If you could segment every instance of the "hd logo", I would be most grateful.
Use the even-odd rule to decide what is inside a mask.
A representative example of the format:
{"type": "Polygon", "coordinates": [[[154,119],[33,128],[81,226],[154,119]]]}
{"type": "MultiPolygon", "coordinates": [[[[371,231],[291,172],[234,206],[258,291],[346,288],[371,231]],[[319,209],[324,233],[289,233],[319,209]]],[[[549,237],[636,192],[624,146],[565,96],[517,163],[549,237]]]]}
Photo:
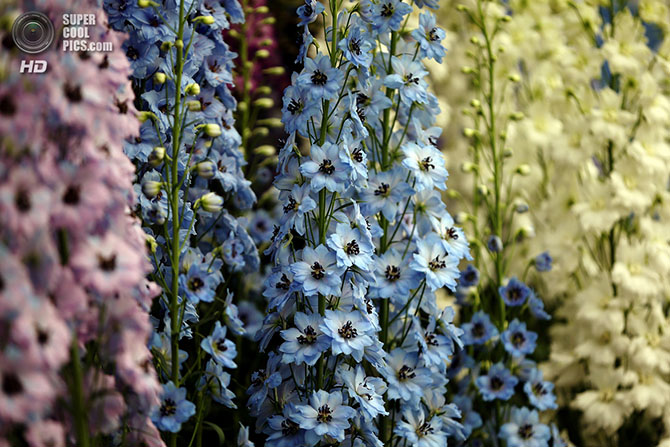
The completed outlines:
{"type": "Polygon", "coordinates": [[[42,73],[46,72],[47,66],[47,61],[43,60],[22,60],[20,67],[20,73],[42,73]]]}

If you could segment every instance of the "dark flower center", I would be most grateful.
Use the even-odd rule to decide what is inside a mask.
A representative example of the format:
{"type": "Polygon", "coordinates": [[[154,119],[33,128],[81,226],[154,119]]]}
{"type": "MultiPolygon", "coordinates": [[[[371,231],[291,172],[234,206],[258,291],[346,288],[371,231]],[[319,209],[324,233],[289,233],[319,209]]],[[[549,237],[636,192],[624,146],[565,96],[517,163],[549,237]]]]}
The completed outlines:
{"type": "Polygon", "coordinates": [[[390,189],[390,185],[386,183],[381,183],[379,187],[374,191],[374,195],[377,196],[383,195],[384,196],[388,196],[390,189]]]}
{"type": "Polygon", "coordinates": [[[17,208],[20,212],[26,212],[30,210],[32,205],[28,191],[24,188],[19,188],[15,196],[15,204],[17,208]]]}
{"type": "Polygon", "coordinates": [[[327,175],[332,175],[335,170],[335,168],[330,159],[324,159],[320,165],[319,166],[319,171],[327,175]]]}
{"type": "Polygon", "coordinates": [[[16,112],[16,106],[14,101],[12,97],[8,95],[5,95],[0,98],[0,114],[7,116],[13,116],[16,112]]]}
{"type": "Polygon", "coordinates": [[[284,212],[287,213],[291,211],[293,211],[297,209],[297,203],[293,197],[289,195],[288,202],[283,208],[284,212]]]}
{"type": "Polygon", "coordinates": [[[525,341],[526,340],[524,334],[520,332],[516,332],[512,335],[511,339],[512,343],[515,347],[518,347],[522,345],[525,341]]]}
{"type": "Polygon", "coordinates": [[[347,321],[342,327],[338,329],[338,334],[343,338],[348,340],[351,339],[356,338],[358,334],[357,329],[353,327],[353,325],[351,321],[347,321]]]}
{"type": "Polygon", "coordinates": [[[431,29],[428,34],[428,37],[430,41],[437,41],[439,40],[439,36],[437,34],[438,28],[435,27],[431,29]]]}
{"type": "Polygon", "coordinates": [[[80,102],[83,98],[80,86],[74,86],[68,83],[64,84],[64,93],[68,100],[74,103],[80,102]]]}
{"type": "Polygon", "coordinates": [[[299,344],[310,344],[310,345],[315,343],[317,338],[317,334],[314,328],[310,325],[308,325],[300,336],[296,337],[299,344]]]}
{"type": "Polygon", "coordinates": [[[176,412],[176,404],[173,399],[168,398],[163,401],[163,402],[160,408],[160,412],[162,416],[170,416],[175,414],[176,412]]]}
{"type": "Polygon", "coordinates": [[[400,271],[398,267],[394,265],[388,265],[385,270],[385,276],[387,280],[391,281],[395,281],[399,279],[400,277],[400,271]]]}
{"type": "Polygon", "coordinates": [[[360,92],[357,94],[356,101],[358,107],[369,105],[370,99],[366,94],[360,92]]]}
{"type": "Polygon", "coordinates": [[[412,371],[414,371],[414,368],[412,368],[406,365],[403,365],[399,371],[398,374],[398,378],[401,382],[402,381],[416,377],[416,374],[412,371]]]}
{"type": "Polygon", "coordinates": [[[280,281],[275,284],[276,289],[289,290],[291,284],[290,281],[286,275],[287,274],[282,274],[280,281]]]}
{"type": "Polygon", "coordinates": [[[353,240],[346,244],[345,248],[345,252],[349,255],[356,255],[360,254],[360,248],[356,240],[353,240]]]}
{"type": "Polygon", "coordinates": [[[310,4],[305,4],[304,7],[304,13],[307,18],[313,14],[313,9],[310,4]]]}
{"type": "Polygon", "coordinates": [[[490,379],[490,386],[492,390],[496,391],[502,389],[504,383],[499,377],[495,376],[490,379]]]}
{"type": "Polygon", "coordinates": [[[325,85],[327,83],[328,79],[327,75],[325,74],[319,70],[315,70],[312,75],[311,78],[312,83],[316,85],[321,86],[325,85]]]}
{"type": "Polygon", "coordinates": [[[522,290],[516,287],[511,287],[513,288],[508,289],[508,297],[510,301],[514,302],[519,301],[522,297],[522,290]]]}
{"type": "Polygon", "coordinates": [[[447,236],[451,239],[456,240],[458,239],[458,235],[456,229],[453,227],[452,227],[447,230],[447,236]]]}
{"type": "Polygon", "coordinates": [[[519,437],[523,439],[530,439],[533,435],[533,426],[530,424],[525,424],[521,426],[520,425],[518,432],[519,437]]]}
{"type": "Polygon", "coordinates": [[[429,262],[429,266],[431,270],[435,270],[442,269],[446,267],[446,264],[444,260],[440,260],[439,255],[429,262]]]}
{"type": "Polygon", "coordinates": [[[291,436],[297,434],[299,431],[299,425],[288,419],[284,419],[281,424],[282,435],[287,436],[291,436]]]}
{"type": "Polygon", "coordinates": [[[387,17],[387,18],[393,15],[394,13],[394,6],[390,3],[384,3],[386,4],[382,5],[381,12],[381,16],[383,17],[387,17]]]}
{"type": "Polygon", "coordinates": [[[36,329],[37,340],[40,345],[46,345],[49,340],[49,332],[40,328],[36,329]]]}
{"type": "Polygon", "coordinates": [[[547,390],[546,390],[541,382],[538,382],[533,385],[533,389],[534,393],[539,395],[543,395],[547,394],[547,390]]]}
{"type": "Polygon", "coordinates": [[[317,421],[322,423],[326,422],[327,423],[332,421],[332,411],[328,405],[327,404],[318,408],[318,410],[317,421]]]}
{"type": "Polygon", "coordinates": [[[98,255],[98,260],[99,268],[104,271],[109,272],[115,270],[116,266],[116,256],[117,255],[113,254],[111,256],[107,257],[101,256],[103,255],[98,255]]]}
{"type": "Polygon", "coordinates": [[[74,206],[78,204],[80,200],[80,185],[70,185],[65,192],[63,196],[63,202],[69,205],[74,206]]]}
{"type": "Polygon", "coordinates": [[[22,383],[19,379],[17,375],[13,373],[9,373],[3,376],[2,385],[2,389],[4,394],[10,397],[14,396],[20,393],[24,390],[22,383]]]}
{"type": "Polygon", "coordinates": [[[407,73],[409,74],[405,75],[403,79],[405,84],[409,84],[412,83],[418,85],[420,79],[417,77],[412,73],[407,73]]]}
{"type": "Polygon", "coordinates": [[[472,329],[472,333],[475,337],[476,338],[480,338],[484,336],[486,331],[484,325],[478,322],[473,325],[472,329]]]}
{"type": "Polygon", "coordinates": [[[188,282],[189,291],[190,290],[196,292],[204,286],[204,283],[201,278],[197,277],[192,277],[188,282]]]}
{"type": "Polygon", "coordinates": [[[432,163],[432,159],[431,157],[427,157],[420,161],[420,166],[422,170],[427,171],[431,169],[435,169],[435,165],[432,163]]]}
{"type": "Polygon", "coordinates": [[[434,432],[434,430],[430,423],[426,422],[425,422],[417,429],[417,433],[421,436],[425,436],[434,432]]]}
{"type": "Polygon", "coordinates": [[[353,150],[352,155],[352,159],[357,162],[359,163],[363,162],[363,153],[362,148],[357,148],[353,150]]]}
{"type": "Polygon", "coordinates": [[[314,262],[312,266],[311,267],[312,270],[311,274],[313,278],[318,280],[322,279],[325,275],[325,270],[322,265],[318,262],[314,262]]]}
{"type": "Polygon", "coordinates": [[[287,107],[287,110],[292,114],[300,113],[303,109],[303,103],[295,99],[291,99],[287,107]]]}
{"type": "Polygon", "coordinates": [[[436,336],[434,332],[431,332],[426,334],[425,339],[426,343],[431,346],[439,346],[439,343],[436,336]]]}
{"type": "Polygon", "coordinates": [[[360,41],[360,39],[351,39],[349,43],[349,48],[354,54],[359,55],[361,54],[360,41]]]}
{"type": "Polygon", "coordinates": [[[139,53],[136,48],[132,47],[134,46],[129,46],[126,52],[126,56],[131,60],[137,60],[139,57],[139,53]]]}
{"type": "Polygon", "coordinates": [[[221,338],[216,341],[216,346],[218,351],[225,352],[229,349],[228,348],[226,345],[226,340],[225,338],[221,338]]]}

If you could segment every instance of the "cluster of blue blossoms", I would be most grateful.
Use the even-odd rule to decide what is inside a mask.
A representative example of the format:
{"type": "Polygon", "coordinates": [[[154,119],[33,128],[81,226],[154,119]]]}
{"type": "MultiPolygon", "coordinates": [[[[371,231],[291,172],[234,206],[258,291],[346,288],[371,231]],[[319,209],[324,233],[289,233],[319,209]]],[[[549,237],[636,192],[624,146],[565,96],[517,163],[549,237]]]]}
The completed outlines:
{"type": "MultiPolygon", "coordinates": [[[[262,350],[269,351],[267,366],[253,374],[248,404],[257,421],[257,430],[267,435],[266,446],[325,445],[384,446],[400,441],[409,445],[443,447],[449,437],[465,439],[458,406],[446,401],[447,367],[453,354],[462,347],[462,331],[453,325],[454,309],[439,307],[435,292],[444,286],[456,290],[460,260],[470,257],[468,243],[461,228],[456,227],[440,196],[448,176],[442,155],[436,146],[441,130],[433,125],[440,109],[436,98],[428,89],[423,58],[441,59],[445,52],[441,44],[445,32],[436,26],[431,11],[422,11],[419,28],[407,33],[407,18],[414,8],[401,0],[363,1],[352,9],[343,9],[343,0],[331,0],[325,6],[315,0],[308,0],[297,10],[304,30],[299,60],[305,67],[292,75],[292,84],[284,93],[282,115],[288,136],[279,156],[279,174],[275,182],[284,211],[267,252],[276,265],[263,286],[268,310],[262,327],[255,336],[262,350]],[[308,26],[322,17],[325,24],[326,45],[317,45],[308,26]]],[[[418,8],[437,8],[437,1],[414,1],[418,8]]]]}
{"type": "MultiPolygon", "coordinates": [[[[451,380],[449,387],[454,394],[454,399],[463,413],[463,431],[468,440],[482,446],[497,445],[497,439],[504,440],[508,447],[566,447],[555,425],[549,426],[539,421],[539,412],[557,409],[554,384],[543,379],[543,375],[532,358],[537,346],[538,334],[528,329],[523,319],[547,320],[551,318],[544,308],[543,302],[530,286],[513,276],[497,290],[498,297],[490,301],[503,300],[505,313],[501,320],[495,322],[479,303],[464,303],[463,314],[470,314],[469,320],[461,325],[463,348],[458,351],[448,369],[448,375],[451,380]]],[[[463,296],[478,286],[480,281],[479,271],[470,263],[462,272],[459,280],[458,295],[463,296]]],[[[551,270],[552,257],[546,252],[537,256],[531,263],[539,273],[551,270]]]]}
{"type": "Polygon", "coordinates": [[[258,268],[259,258],[253,242],[237,212],[251,208],[256,199],[241,169],[245,164],[233,118],[236,102],[229,89],[233,81],[233,60],[236,56],[224,41],[222,31],[244,20],[244,12],[237,0],[165,0],[159,4],[150,0],[105,0],[104,5],[111,26],[130,35],[123,46],[133,71],[133,84],[144,121],[139,136],[125,145],[125,151],[137,167],[136,191],[140,205],[138,210],[150,245],[154,271],[151,278],[161,286],[162,293],[152,312],[155,329],[151,343],[157,370],[165,386],[160,406],[155,409],[152,418],[160,430],[175,433],[196,413],[197,407],[207,407],[208,399],[235,409],[234,393],[228,389],[232,377],[224,370],[235,368],[236,347],[226,334],[243,335],[245,330],[228,285],[229,278],[238,272],[253,271],[258,268]],[[198,347],[188,353],[178,347],[183,338],[198,347]]]}

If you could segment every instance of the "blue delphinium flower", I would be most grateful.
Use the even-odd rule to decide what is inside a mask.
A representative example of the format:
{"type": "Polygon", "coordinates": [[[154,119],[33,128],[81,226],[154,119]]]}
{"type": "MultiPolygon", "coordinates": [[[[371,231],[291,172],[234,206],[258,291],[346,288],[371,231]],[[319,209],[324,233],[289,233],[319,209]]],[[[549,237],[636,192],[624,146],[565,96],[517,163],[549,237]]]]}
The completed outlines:
{"type": "Polygon", "coordinates": [[[447,170],[444,166],[444,160],[434,146],[424,146],[414,143],[406,143],[402,148],[405,158],[402,164],[414,174],[416,181],[415,187],[417,191],[436,188],[442,190],[446,189],[445,182],[448,176],[447,170]]]}
{"type": "Polygon", "coordinates": [[[399,58],[395,56],[392,60],[393,74],[387,75],[384,81],[385,86],[398,90],[403,103],[410,106],[413,102],[422,104],[428,102],[427,87],[427,83],[423,78],[429,73],[424,69],[422,64],[418,62],[410,56],[403,56],[399,58]]]}
{"type": "Polygon", "coordinates": [[[534,262],[535,268],[540,272],[546,272],[551,270],[552,268],[553,259],[547,251],[535,256],[534,262]]]}
{"type": "Polygon", "coordinates": [[[181,424],[186,421],[195,414],[196,407],[193,403],[186,400],[186,388],[177,388],[171,381],[163,385],[163,392],[159,406],[154,409],[151,416],[152,420],[160,430],[176,433],[181,429],[181,424]]]}
{"type": "Polygon", "coordinates": [[[549,439],[551,438],[551,433],[548,426],[539,422],[539,416],[537,411],[524,408],[513,408],[510,421],[502,425],[499,436],[506,441],[508,447],[537,447],[548,446],[549,439]]]}
{"type": "Polygon", "coordinates": [[[353,23],[347,36],[338,43],[338,48],[343,51],[344,56],[355,66],[364,69],[369,68],[373,58],[372,51],[374,44],[370,39],[369,34],[363,31],[361,27],[355,23],[353,23]]]}
{"type": "Polygon", "coordinates": [[[339,276],[342,269],[336,266],[336,257],[334,253],[329,251],[327,247],[321,245],[314,249],[306,246],[302,253],[302,261],[291,264],[291,271],[294,275],[294,279],[300,286],[303,292],[307,295],[312,295],[319,293],[324,295],[337,294],[340,290],[341,281],[339,276]]]}
{"type": "Polygon", "coordinates": [[[217,271],[208,271],[206,264],[193,263],[185,274],[179,277],[180,285],[183,290],[186,297],[191,303],[196,304],[201,301],[206,302],[212,302],[216,293],[216,287],[221,281],[221,274],[217,271]]]}
{"type": "Polygon", "coordinates": [[[281,335],[285,342],[280,346],[279,350],[283,353],[282,360],[283,363],[294,363],[298,365],[305,363],[310,366],[314,365],[321,355],[330,345],[330,341],[328,337],[324,335],[320,327],[323,318],[317,313],[309,315],[300,312],[296,312],[294,319],[295,328],[291,328],[281,331],[281,335]]]}
{"type": "Polygon", "coordinates": [[[397,31],[399,30],[405,15],[412,13],[412,7],[400,0],[383,0],[375,2],[371,0],[365,0],[361,6],[366,19],[371,22],[374,31],[381,34],[390,30],[397,31]]]}
{"type": "Polygon", "coordinates": [[[331,349],[334,354],[341,354],[350,355],[358,362],[362,361],[365,348],[373,344],[373,340],[371,336],[372,330],[371,324],[362,316],[360,312],[347,312],[326,310],[325,317],[321,325],[321,331],[331,339],[331,349]]]}
{"type": "Polygon", "coordinates": [[[402,439],[409,443],[409,445],[421,447],[439,447],[447,444],[446,436],[442,429],[442,422],[440,418],[434,415],[430,420],[422,409],[412,409],[408,408],[403,414],[403,419],[398,424],[395,429],[396,434],[402,439]]]}
{"type": "Polygon", "coordinates": [[[548,381],[544,381],[542,372],[538,369],[532,369],[524,385],[524,390],[531,404],[540,411],[557,408],[556,397],[553,392],[554,384],[548,381]]]}
{"type": "Polygon", "coordinates": [[[345,8],[335,0],[324,2],[325,42],[315,45],[309,26],[317,26],[317,2],[309,1],[299,11],[303,36],[299,58],[305,68],[293,76],[284,98],[283,118],[288,134],[278,156],[278,174],[275,180],[284,215],[275,229],[266,254],[275,264],[264,284],[268,312],[256,336],[262,350],[272,348],[267,365],[253,373],[249,404],[253,415],[258,418],[257,428],[268,435],[268,445],[312,445],[336,441],[344,445],[388,446],[413,437],[400,425],[413,422],[401,415],[410,409],[428,419],[419,443],[446,442],[447,437],[462,438],[458,409],[445,400],[448,361],[462,348],[461,331],[453,324],[455,311],[438,303],[435,292],[444,285],[456,290],[459,262],[470,257],[467,239],[449,216],[439,191],[446,189],[447,173],[442,153],[436,148],[438,132],[434,127],[440,103],[428,90],[420,43],[405,39],[411,31],[404,20],[414,8],[402,0],[364,1],[356,8],[345,8]],[[324,399],[347,397],[356,409],[340,419],[329,413],[324,399]],[[337,427],[327,426],[338,418],[337,427]]]}
{"type": "Polygon", "coordinates": [[[306,430],[306,439],[309,445],[315,445],[325,434],[340,442],[344,440],[345,435],[345,431],[350,425],[348,419],[354,416],[355,410],[348,406],[342,404],[342,393],[338,391],[330,393],[320,390],[313,393],[309,398],[308,405],[296,405],[296,413],[290,416],[292,420],[298,424],[300,428],[306,430]]]}
{"type": "Polygon", "coordinates": [[[412,37],[419,43],[421,51],[424,57],[436,60],[437,62],[441,62],[446,51],[440,42],[446,37],[446,32],[442,29],[437,27],[435,15],[429,12],[425,12],[420,15],[419,22],[419,28],[412,32],[412,37]]]}
{"type": "Polygon", "coordinates": [[[503,244],[502,241],[500,237],[496,235],[491,235],[487,240],[487,247],[490,252],[495,253],[501,252],[503,248],[503,244]]]}
{"type": "Polygon", "coordinates": [[[203,339],[200,346],[206,352],[212,356],[214,360],[228,368],[236,368],[237,366],[234,361],[237,354],[236,347],[234,343],[226,338],[226,327],[221,325],[221,324],[218,320],[211,335],[203,339]]]}
{"type": "Polygon", "coordinates": [[[304,26],[315,21],[317,16],[323,12],[326,7],[317,0],[305,0],[305,4],[297,8],[297,13],[300,20],[299,26],[304,26]]]}
{"type": "MultiPolygon", "coordinates": [[[[254,241],[247,232],[247,219],[237,216],[251,208],[256,199],[249,180],[244,178],[245,154],[240,149],[242,138],[235,128],[233,114],[237,104],[230,91],[235,55],[224,40],[225,30],[233,23],[243,23],[245,12],[237,0],[166,2],[143,2],[104,0],[102,5],[109,16],[109,25],[128,34],[122,47],[133,69],[132,80],[135,92],[135,104],[144,122],[139,137],[126,143],[123,149],[136,166],[137,175],[136,186],[144,228],[154,241],[150,258],[154,269],[151,277],[162,287],[152,309],[156,314],[152,347],[160,361],[156,362],[160,379],[168,381],[163,404],[151,413],[160,430],[177,432],[196,408],[186,397],[199,402],[196,395],[202,391],[215,402],[234,409],[234,393],[228,389],[231,379],[223,368],[235,368],[236,345],[225,338],[228,327],[236,336],[247,333],[232,294],[220,285],[235,272],[253,272],[260,262],[254,241]],[[181,339],[192,339],[207,333],[212,334],[192,344],[191,356],[185,356],[179,346],[181,339]],[[215,318],[200,319],[198,313],[204,308],[215,318]],[[174,382],[190,387],[175,390],[174,382]],[[176,350],[171,335],[178,332],[176,350]],[[226,293],[226,299],[216,295],[226,293]],[[178,361],[180,368],[172,368],[178,361]]],[[[252,232],[258,240],[269,233],[260,214],[253,222],[252,232]]],[[[201,410],[203,419],[208,417],[206,404],[201,410]]]]}
{"type": "Polygon", "coordinates": [[[318,102],[312,101],[307,88],[296,86],[291,86],[286,89],[283,98],[282,119],[285,124],[287,131],[292,132],[297,131],[301,133],[305,130],[308,121],[318,113],[318,102]]]}
{"type": "Polygon", "coordinates": [[[531,293],[531,289],[527,285],[520,281],[515,276],[508,281],[507,285],[499,287],[499,292],[505,303],[509,306],[520,306],[524,304],[531,293]]]}
{"type": "Polygon", "coordinates": [[[331,66],[330,59],[325,55],[321,55],[317,59],[305,58],[305,66],[302,73],[297,77],[297,85],[306,89],[313,100],[329,99],[333,99],[337,94],[344,76],[341,71],[331,66]]]}
{"type": "Polygon", "coordinates": [[[480,275],[479,272],[474,265],[468,264],[464,270],[460,274],[458,282],[460,287],[472,287],[476,286],[479,282],[480,275]]]}
{"type": "Polygon", "coordinates": [[[476,379],[475,383],[482,397],[486,401],[490,401],[495,399],[504,400],[510,399],[514,394],[514,388],[519,380],[501,363],[495,363],[488,371],[486,375],[481,375],[476,379]]]}
{"type": "Polygon", "coordinates": [[[392,249],[376,259],[375,266],[375,284],[373,288],[373,295],[383,298],[389,298],[397,304],[404,305],[408,296],[410,290],[418,286],[420,281],[419,274],[409,267],[409,262],[403,259],[402,254],[392,249]]]}
{"type": "Polygon", "coordinates": [[[551,317],[544,309],[544,302],[537,296],[535,292],[531,288],[531,291],[528,300],[529,308],[532,314],[538,319],[547,320],[551,319],[551,317]]]}
{"type": "Polygon", "coordinates": [[[350,267],[355,266],[364,271],[369,271],[372,266],[372,255],[374,250],[374,246],[369,238],[364,236],[358,228],[353,228],[347,223],[337,224],[335,233],[331,234],[328,239],[328,246],[335,251],[338,267],[350,267]]]}
{"type": "Polygon", "coordinates": [[[498,335],[498,329],[492,323],[489,316],[482,311],[477,311],[472,317],[469,323],[465,323],[461,326],[464,332],[462,339],[464,345],[480,345],[485,343],[498,335]]]}
{"type": "Polygon", "coordinates": [[[369,420],[373,419],[379,415],[387,415],[388,413],[384,407],[384,400],[382,395],[386,390],[386,384],[382,379],[377,377],[367,376],[364,369],[360,364],[355,367],[343,367],[338,369],[336,376],[338,382],[343,384],[347,393],[358,405],[358,411],[362,412],[365,418],[369,420]]]}
{"type": "Polygon", "coordinates": [[[501,335],[501,339],[505,350],[515,357],[522,357],[533,352],[535,348],[537,338],[537,334],[526,329],[526,324],[515,318],[501,335]]]}
{"type": "Polygon", "coordinates": [[[434,238],[426,240],[417,241],[418,253],[413,254],[413,259],[410,264],[411,268],[420,273],[425,274],[426,282],[430,289],[433,290],[446,286],[453,290],[456,288],[456,283],[455,278],[458,274],[457,258],[448,255],[441,243],[434,238]]]}
{"type": "Polygon", "coordinates": [[[343,192],[347,185],[351,169],[349,165],[342,162],[339,155],[340,149],[337,145],[327,142],[320,146],[312,145],[311,152],[311,160],[303,163],[300,167],[300,171],[303,175],[311,180],[310,184],[313,191],[318,192],[324,188],[331,192],[343,192]]]}

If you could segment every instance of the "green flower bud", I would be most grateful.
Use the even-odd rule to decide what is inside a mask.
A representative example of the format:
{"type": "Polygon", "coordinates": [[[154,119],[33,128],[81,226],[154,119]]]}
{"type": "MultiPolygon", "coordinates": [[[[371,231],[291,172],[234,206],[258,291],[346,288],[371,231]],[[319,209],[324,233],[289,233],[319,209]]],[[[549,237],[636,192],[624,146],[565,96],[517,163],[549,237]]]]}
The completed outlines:
{"type": "Polygon", "coordinates": [[[222,133],[221,127],[219,125],[211,123],[209,123],[204,125],[204,131],[206,135],[213,138],[216,137],[220,136],[222,133]]]}
{"type": "Polygon", "coordinates": [[[153,77],[155,83],[156,82],[158,84],[162,84],[166,82],[167,78],[166,74],[161,72],[156,72],[153,77]]]}
{"type": "Polygon", "coordinates": [[[273,107],[274,105],[274,101],[270,98],[259,98],[253,102],[253,105],[260,108],[269,109],[273,107]]]}
{"type": "Polygon", "coordinates": [[[163,162],[165,156],[166,150],[164,147],[158,146],[159,147],[154,147],[154,148],[148,157],[148,161],[151,165],[155,167],[159,165],[163,162]]]}
{"type": "Polygon", "coordinates": [[[254,129],[253,130],[252,135],[255,136],[266,137],[268,134],[269,136],[269,129],[265,127],[258,127],[254,129]]]}
{"type": "Polygon", "coordinates": [[[190,83],[192,84],[187,85],[185,89],[185,93],[188,95],[198,95],[200,92],[200,88],[199,84],[195,83],[190,83]]]}
{"type": "Polygon", "coordinates": [[[144,122],[150,119],[155,119],[156,115],[152,112],[148,111],[140,111],[137,116],[138,120],[143,123],[144,122]]]}
{"type": "Polygon", "coordinates": [[[160,182],[152,180],[147,180],[142,183],[142,191],[145,196],[150,199],[157,196],[161,190],[163,184],[160,182]]]}
{"type": "Polygon", "coordinates": [[[283,75],[285,72],[285,68],[281,66],[277,66],[273,67],[267,68],[263,70],[263,73],[269,75],[283,75]]]}
{"type": "Polygon", "coordinates": [[[215,23],[215,20],[213,16],[209,15],[205,16],[200,16],[196,17],[193,21],[202,23],[206,25],[211,25],[215,23]]]}
{"type": "Polygon", "coordinates": [[[202,104],[197,100],[190,100],[186,102],[187,107],[189,111],[200,111],[202,107],[202,104]]]}
{"type": "Polygon", "coordinates": [[[206,160],[201,162],[196,165],[196,169],[199,176],[206,179],[213,177],[216,171],[216,166],[212,161],[206,160]]]}
{"type": "Polygon", "coordinates": [[[256,90],[257,94],[262,96],[263,95],[269,95],[272,93],[272,89],[268,86],[259,86],[256,90]]]}
{"type": "Polygon", "coordinates": [[[283,124],[280,118],[266,118],[268,119],[264,119],[257,121],[257,124],[262,126],[266,126],[272,128],[279,128],[283,126],[283,124]]]}
{"type": "Polygon", "coordinates": [[[259,49],[261,50],[257,50],[255,54],[255,57],[259,59],[265,59],[269,57],[270,56],[270,52],[266,49],[259,49]]]}
{"type": "Polygon", "coordinates": [[[272,156],[276,154],[276,150],[274,146],[270,145],[263,145],[253,149],[253,152],[258,155],[266,156],[267,157],[272,156]]]}
{"type": "Polygon", "coordinates": [[[213,192],[209,192],[200,197],[195,204],[199,204],[205,211],[214,213],[222,210],[224,199],[213,192]]]}

